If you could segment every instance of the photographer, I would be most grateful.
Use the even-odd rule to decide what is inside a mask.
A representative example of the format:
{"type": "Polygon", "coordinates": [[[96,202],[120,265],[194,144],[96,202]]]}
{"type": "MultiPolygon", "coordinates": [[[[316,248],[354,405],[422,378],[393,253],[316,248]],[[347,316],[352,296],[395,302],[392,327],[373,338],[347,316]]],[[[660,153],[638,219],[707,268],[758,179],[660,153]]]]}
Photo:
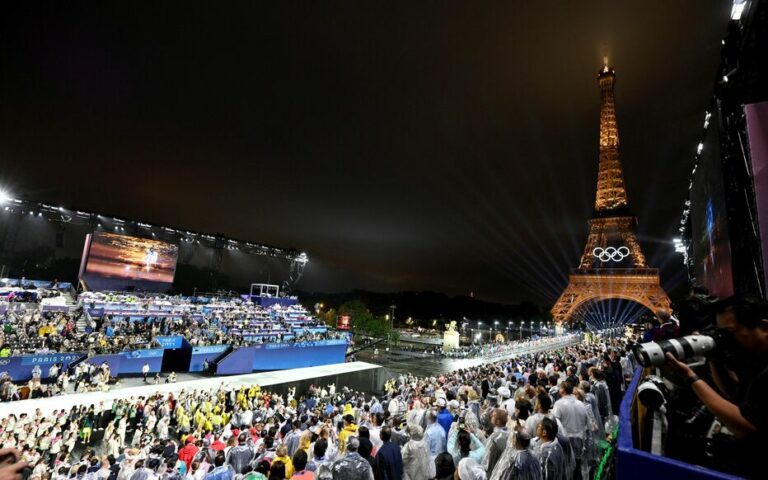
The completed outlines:
{"type": "MultiPolygon", "coordinates": [[[[738,380],[737,392],[733,401],[726,398],[699,377],[690,366],[678,360],[671,353],[666,353],[667,364],[684,377],[695,393],[704,404],[737,438],[742,440],[740,452],[744,454],[743,463],[745,476],[755,477],[762,473],[759,464],[768,444],[766,437],[768,433],[768,303],[755,299],[734,297],[715,304],[717,327],[723,339],[717,342],[725,344],[724,353],[743,357],[738,372],[734,372],[738,380]]],[[[717,385],[721,391],[728,391],[721,385],[717,385]]],[[[714,374],[713,378],[718,379],[719,375],[714,374]]]]}

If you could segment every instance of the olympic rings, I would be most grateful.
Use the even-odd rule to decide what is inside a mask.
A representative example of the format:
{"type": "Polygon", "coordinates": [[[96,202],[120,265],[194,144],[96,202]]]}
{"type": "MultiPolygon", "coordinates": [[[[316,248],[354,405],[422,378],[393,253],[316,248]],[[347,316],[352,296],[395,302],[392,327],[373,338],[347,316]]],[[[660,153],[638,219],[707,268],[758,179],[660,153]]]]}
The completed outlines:
{"type": "Polygon", "coordinates": [[[609,261],[613,261],[618,262],[629,256],[630,252],[629,248],[625,246],[622,246],[617,248],[613,247],[602,248],[600,247],[593,249],[593,256],[597,258],[604,263],[609,261]]]}

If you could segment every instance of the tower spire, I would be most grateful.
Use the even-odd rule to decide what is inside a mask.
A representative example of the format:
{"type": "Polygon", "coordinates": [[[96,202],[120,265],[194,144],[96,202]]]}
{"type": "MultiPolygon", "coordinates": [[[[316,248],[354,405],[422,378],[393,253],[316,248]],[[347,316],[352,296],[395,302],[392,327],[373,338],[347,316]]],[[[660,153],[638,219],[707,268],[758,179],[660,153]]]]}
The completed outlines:
{"type": "Polygon", "coordinates": [[[619,155],[619,142],[615,108],[614,88],[615,82],[615,71],[609,66],[606,57],[604,66],[598,75],[598,82],[601,94],[600,125],[599,154],[599,163],[595,211],[599,215],[627,207],[628,202],[619,155]]]}

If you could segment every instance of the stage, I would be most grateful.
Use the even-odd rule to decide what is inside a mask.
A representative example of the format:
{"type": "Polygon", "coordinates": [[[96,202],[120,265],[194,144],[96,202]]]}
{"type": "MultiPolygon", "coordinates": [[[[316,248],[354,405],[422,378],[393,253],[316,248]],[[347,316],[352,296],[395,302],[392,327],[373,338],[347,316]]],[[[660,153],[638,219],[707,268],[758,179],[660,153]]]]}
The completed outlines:
{"type": "Polygon", "coordinates": [[[218,390],[222,385],[226,388],[237,388],[241,386],[257,384],[276,392],[284,394],[289,387],[296,386],[297,395],[306,390],[311,384],[320,385],[335,384],[339,392],[344,385],[354,390],[369,392],[377,392],[381,390],[386,379],[385,369],[379,365],[363,362],[351,362],[311,367],[255,373],[242,375],[209,377],[166,384],[155,385],[123,386],[104,392],[76,393],[53,397],[0,403],[0,418],[6,417],[10,414],[33,413],[39,408],[44,415],[54,410],[69,409],[76,405],[95,405],[103,401],[106,408],[110,407],[114,399],[145,397],[160,392],[165,393],[195,390],[218,390]]]}

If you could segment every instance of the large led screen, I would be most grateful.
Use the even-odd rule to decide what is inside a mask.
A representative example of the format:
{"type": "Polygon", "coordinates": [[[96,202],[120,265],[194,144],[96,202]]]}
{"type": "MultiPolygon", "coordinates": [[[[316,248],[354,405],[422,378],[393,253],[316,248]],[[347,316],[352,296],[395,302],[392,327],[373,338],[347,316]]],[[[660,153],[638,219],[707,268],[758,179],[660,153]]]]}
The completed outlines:
{"type": "Polygon", "coordinates": [[[156,240],[102,232],[95,232],[91,235],[85,267],[85,278],[91,278],[98,277],[132,282],[173,283],[178,253],[178,245],[156,240]]]}
{"type": "Polygon", "coordinates": [[[745,105],[750,152],[754,181],[754,187],[763,262],[765,295],[768,295],[768,102],[745,105]]]}
{"type": "Polygon", "coordinates": [[[719,145],[717,113],[714,113],[694,177],[690,196],[691,202],[692,256],[697,284],[706,288],[710,294],[723,298],[733,295],[734,289],[732,266],[732,256],[725,197],[725,190],[719,145]]]}

